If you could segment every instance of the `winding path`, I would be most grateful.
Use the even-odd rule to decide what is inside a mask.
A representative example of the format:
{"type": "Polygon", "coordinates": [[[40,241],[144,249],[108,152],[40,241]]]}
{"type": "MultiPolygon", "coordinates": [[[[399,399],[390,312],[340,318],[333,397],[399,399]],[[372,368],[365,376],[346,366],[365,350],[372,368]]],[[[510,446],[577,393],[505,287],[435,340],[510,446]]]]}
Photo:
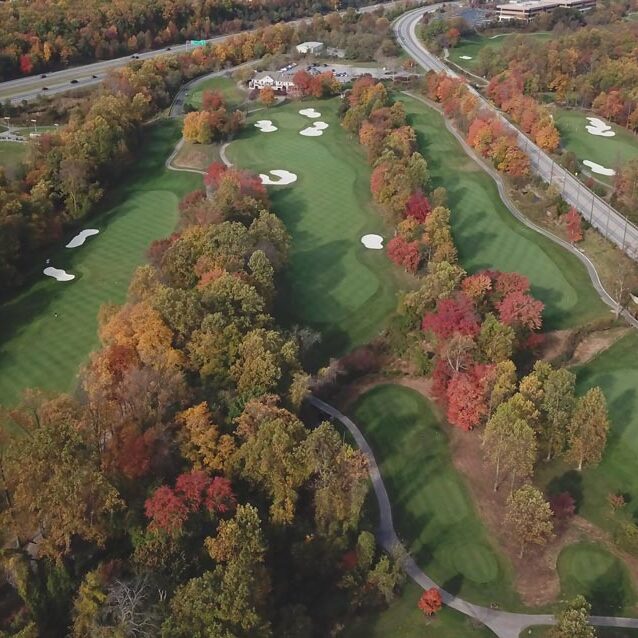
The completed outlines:
{"type": "MultiPolygon", "coordinates": [[[[530,626],[555,624],[554,615],[516,613],[501,611],[473,604],[442,589],[425,573],[419,567],[411,556],[407,552],[403,567],[408,576],[423,589],[437,586],[445,604],[463,614],[481,622],[494,632],[500,638],[518,638],[523,630],[530,626]]],[[[371,448],[360,430],[353,421],[331,405],[311,395],[307,400],[314,407],[324,414],[339,421],[350,433],[367,460],[369,473],[379,509],[379,524],[377,532],[378,543],[392,555],[402,544],[394,527],[389,497],[378,465],[371,448]]],[[[599,626],[630,628],[638,628],[638,619],[617,617],[593,616],[589,618],[592,624],[599,626]]]]}

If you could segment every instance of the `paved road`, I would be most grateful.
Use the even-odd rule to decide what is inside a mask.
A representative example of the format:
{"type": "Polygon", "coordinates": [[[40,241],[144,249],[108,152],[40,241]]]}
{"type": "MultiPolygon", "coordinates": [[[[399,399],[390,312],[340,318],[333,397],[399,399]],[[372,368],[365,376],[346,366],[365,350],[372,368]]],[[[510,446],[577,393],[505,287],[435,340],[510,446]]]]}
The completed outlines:
{"type": "MultiPolygon", "coordinates": [[[[437,586],[445,604],[462,613],[485,624],[500,638],[518,638],[525,628],[535,625],[548,625],[555,624],[554,615],[514,613],[497,610],[473,604],[439,588],[435,582],[420,569],[412,557],[408,556],[404,564],[405,571],[414,581],[424,589],[437,586]]],[[[379,512],[379,524],[377,536],[379,542],[391,555],[402,545],[394,527],[390,502],[386,488],[373,452],[362,433],[354,422],[335,408],[314,396],[310,396],[307,401],[324,414],[339,421],[351,434],[367,459],[369,474],[378,504],[379,512]]],[[[600,626],[638,628],[638,619],[628,618],[595,616],[590,618],[592,624],[600,626]]]]}
{"type": "MultiPolygon", "coordinates": [[[[474,88],[470,87],[484,108],[492,111],[503,121],[506,126],[515,132],[520,146],[529,157],[532,168],[545,182],[554,184],[561,193],[566,202],[577,209],[585,219],[598,229],[601,234],[618,246],[634,259],[638,258],[638,228],[612,207],[597,196],[572,174],[560,166],[507,120],[502,113],[480,95],[474,88]]],[[[422,68],[445,73],[453,77],[460,76],[450,69],[438,58],[425,49],[415,32],[421,16],[433,8],[427,7],[413,10],[404,14],[395,21],[394,28],[399,43],[415,60],[422,68]]]]}
{"type": "MultiPolygon", "coordinates": [[[[126,65],[134,60],[130,54],[123,57],[102,61],[49,73],[43,79],[39,75],[11,80],[0,83],[0,101],[10,100],[13,104],[19,104],[22,100],[31,101],[41,96],[50,95],[67,92],[71,90],[93,86],[102,82],[109,70],[126,65]],[[46,92],[42,87],[47,87],[46,92]],[[77,83],[71,84],[72,80],[77,83]]],[[[168,54],[183,53],[193,48],[189,45],[181,44],[157,50],[136,54],[138,60],[145,60],[168,54]]],[[[389,2],[380,3],[360,8],[358,11],[364,13],[371,12],[381,7],[391,7],[403,0],[393,0],[389,2]]],[[[206,41],[212,43],[221,41],[235,34],[212,37],[206,41]]],[[[308,20],[312,18],[303,18],[289,23],[294,25],[308,20]]]]}

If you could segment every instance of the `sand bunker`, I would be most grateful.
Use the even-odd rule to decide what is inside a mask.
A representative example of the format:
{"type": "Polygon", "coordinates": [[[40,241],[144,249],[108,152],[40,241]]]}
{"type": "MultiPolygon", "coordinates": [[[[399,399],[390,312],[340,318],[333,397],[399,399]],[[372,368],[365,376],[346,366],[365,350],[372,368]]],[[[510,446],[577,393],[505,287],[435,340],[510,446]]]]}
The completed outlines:
{"type": "Polygon", "coordinates": [[[299,110],[299,114],[313,119],[321,116],[321,113],[317,111],[313,108],[305,108],[307,109],[303,109],[299,110]]]}
{"type": "Polygon", "coordinates": [[[588,125],[586,125],[586,129],[590,134],[598,136],[607,137],[615,137],[615,132],[611,128],[611,126],[607,124],[602,120],[598,118],[594,117],[587,117],[588,125]]]}
{"type": "Polygon", "coordinates": [[[613,176],[617,173],[614,169],[607,168],[601,165],[589,160],[583,160],[583,164],[591,169],[592,172],[608,176],[613,176]]]}
{"type": "Polygon", "coordinates": [[[325,122],[317,121],[319,122],[314,122],[312,127],[308,127],[300,131],[301,135],[313,137],[320,136],[322,135],[324,130],[330,126],[325,122]]]}
{"type": "Polygon", "coordinates": [[[260,178],[263,185],[285,185],[293,183],[297,180],[297,175],[286,170],[280,169],[274,169],[269,171],[269,173],[279,179],[273,180],[268,174],[260,174],[260,178]]]}
{"type": "Polygon", "coordinates": [[[472,56],[462,55],[461,54],[460,59],[466,60],[470,60],[473,59],[472,56]]]}
{"type": "Polygon", "coordinates": [[[66,248],[73,248],[78,247],[84,244],[86,239],[91,236],[98,234],[100,231],[96,229],[86,229],[83,230],[70,240],[70,241],[66,246],[66,248]]]}
{"type": "Polygon", "coordinates": [[[43,270],[43,274],[50,277],[54,278],[58,281],[69,281],[74,279],[75,275],[68,273],[64,270],[48,266],[43,270]]]}
{"type": "Polygon", "coordinates": [[[262,132],[273,132],[279,129],[275,126],[271,120],[259,120],[253,125],[262,132]]]}
{"type": "Polygon", "coordinates": [[[378,250],[383,249],[383,237],[379,235],[375,234],[367,234],[361,237],[361,242],[366,248],[371,249],[378,250]]]}

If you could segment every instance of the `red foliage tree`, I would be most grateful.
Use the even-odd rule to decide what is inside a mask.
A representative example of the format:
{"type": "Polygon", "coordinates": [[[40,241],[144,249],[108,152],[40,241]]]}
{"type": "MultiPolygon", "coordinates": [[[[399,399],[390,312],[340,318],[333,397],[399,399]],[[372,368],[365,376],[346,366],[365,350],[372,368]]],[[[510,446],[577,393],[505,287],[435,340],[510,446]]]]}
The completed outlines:
{"type": "Polygon", "coordinates": [[[26,54],[22,54],[20,58],[19,64],[21,73],[25,75],[30,74],[33,70],[33,63],[30,55],[26,54]]]}
{"type": "Polygon", "coordinates": [[[298,70],[293,76],[293,81],[297,90],[304,96],[309,95],[310,90],[312,83],[312,75],[304,70],[298,70]]]}
{"type": "Polygon", "coordinates": [[[480,365],[467,372],[457,372],[451,379],[447,387],[447,418],[450,423],[466,431],[470,430],[479,425],[488,412],[488,408],[485,390],[485,381],[490,367],[480,365]]]}
{"type": "Polygon", "coordinates": [[[421,258],[418,241],[408,242],[402,236],[397,236],[388,241],[387,251],[388,257],[396,264],[402,267],[407,271],[413,273],[417,271],[421,258]]]}
{"type": "Polygon", "coordinates": [[[221,177],[227,172],[228,168],[221,162],[214,162],[210,164],[204,177],[204,182],[207,186],[217,188],[219,184],[221,177]]]}
{"type": "Polygon", "coordinates": [[[521,327],[530,330],[536,330],[541,328],[542,324],[542,312],[544,308],[544,304],[530,295],[516,291],[505,296],[497,305],[500,319],[504,324],[516,327],[521,327]]]}
{"type": "Polygon", "coordinates": [[[204,496],[205,491],[208,487],[210,483],[210,478],[202,471],[193,470],[193,471],[179,475],[176,480],[175,487],[175,492],[181,497],[188,508],[190,512],[198,510],[201,506],[204,496]]]}
{"type": "Polygon", "coordinates": [[[573,243],[579,242],[583,239],[582,224],[582,217],[574,207],[571,207],[565,217],[565,221],[569,240],[573,243]]]}
{"type": "Polygon", "coordinates": [[[433,383],[432,390],[434,396],[443,406],[447,401],[447,388],[454,371],[446,361],[442,359],[437,359],[432,374],[433,383]]]}
{"type": "Polygon", "coordinates": [[[180,532],[188,516],[189,512],[187,507],[183,500],[169,486],[161,486],[145,501],[145,514],[151,521],[150,525],[151,529],[160,530],[173,535],[180,532]]]}
{"type": "Polygon", "coordinates": [[[221,477],[214,477],[207,488],[204,500],[205,507],[210,511],[218,513],[225,513],[232,510],[236,504],[236,498],[232,489],[231,483],[228,479],[221,477]]]}
{"type": "Polygon", "coordinates": [[[566,523],[568,519],[574,516],[576,510],[574,497],[569,492],[565,491],[552,496],[549,500],[549,504],[553,514],[558,524],[561,525],[566,523]]]}
{"type": "Polygon", "coordinates": [[[423,592],[418,602],[418,608],[426,615],[431,616],[441,609],[442,605],[442,598],[440,592],[435,586],[423,592]]]}
{"type": "Polygon", "coordinates": [[[439,300],[435,311],[425,315],[422,322],[422,330],[426,332],[431,331],[440,340],[446,340],[456,333],[472,336],[476,336],[480,329],[480,319],[470,298],[465,293],[457,293],[454,297],[439,300]]]}
{"type": "Polygon", "coordinates": [[[407,201],[404,216],[407,218],[412,218],[421,223],[425,222],[428,215],[431,211],[431,206],[427,197],[422,192],[418,191],[412,194],[407,201]]]}
{"type": "Polygon", "coordinates": [[[528,293],[530,288],[529,278],[516,272],[496,272],[494,278],[494,286],[496,292],[500,299],[514,292],[524,293],[528,293]]]}
{"type": "Polygon", "coordinates": [[[221,92],[216,90],[205,90],[202,95],[202,110],[209,111],[216,111],[221,108],[225,106],[225,101],[223,96],[221,92]]]}

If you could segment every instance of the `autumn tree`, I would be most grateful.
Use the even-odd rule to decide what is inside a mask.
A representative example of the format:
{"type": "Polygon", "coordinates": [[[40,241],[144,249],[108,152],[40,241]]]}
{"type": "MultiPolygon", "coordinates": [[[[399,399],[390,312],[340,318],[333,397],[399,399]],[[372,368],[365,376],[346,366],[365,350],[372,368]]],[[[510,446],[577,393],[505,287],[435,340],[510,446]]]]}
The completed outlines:
{"type": "Polygon", "coordinates": [[[418,607],[426,616],[432,616],[442,608],[442,598],[439,589],[435,587],[433,587],[424,591],[418,602],[418,607]]]}
{"type": "Polygon", "coordinates": [[[276,101],[276,95],[274,89],[271,87],[265,87],[259,90],[259,100],[264,106],[269,107],[273,106],[276,101]]]}
{"type": "Polygon", "coordinates": [[[568,237],[571,243],[575,243],[580,241],[583,239],[582,224],[582,217],[574,207],[572,207],[565,216],[565,223],[568,237]]]}
{"type": "Polygon", "coordinates": [[[584,465],[595,465],[600,462],[606,443],[609,425],[606,402],[604,395],[599,387],[595,387],[588,390],[585,395],[577,400],[568,428],[568,445],[566,457],[569,461],[575,463],[579,472],[584,465]]]}
{"type": "Polygon", "coordinates": [[[596,630],[591,625],[589,621],[589,616],[591,612],[591,606],[583,596],[579,595],[567,603],[564,608],[558,615],[556,625],[550,629],[550,638],[596,638],[597,634],[596,630]]]}
{"type": "Polygon", "coordinates": [[[507,512],[505,522],[508,526],[514,538],[520,545],[520,551],[519,558],[523,557],[526,547],[530,544],[542,546],[548,542],[553,535],[552,514],[550,507],[539,490],[530,485],[524,485],[509,496],[507,503],[507,512]]]}

